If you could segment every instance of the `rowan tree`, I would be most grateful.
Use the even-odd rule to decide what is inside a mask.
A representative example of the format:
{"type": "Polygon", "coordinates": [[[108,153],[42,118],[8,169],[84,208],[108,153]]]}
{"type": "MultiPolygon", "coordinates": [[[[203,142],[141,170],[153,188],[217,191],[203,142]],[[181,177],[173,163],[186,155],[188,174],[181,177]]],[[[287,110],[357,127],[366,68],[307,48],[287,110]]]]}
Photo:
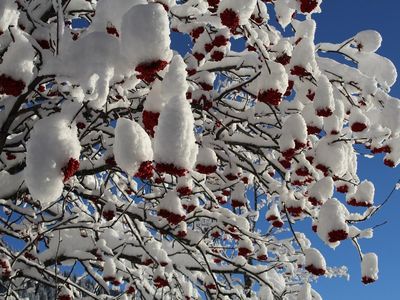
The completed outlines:
{"type": "Polygon", "coordinates": [[[384,153],[383,164],[394,168],[400,163],[400,101],[388,94],[397,77],[393,63],[375,52],[381,45],[381,34],[372,30],[361,31],[341,43],[314,43],[316,24],[312,15],[321,11],[321,0],[157,0],[1,0],[0,5],[0,147],[1,151],[0,194],[0,274],[7,299],[18,298],[18,291],[29,282],[40,282],[57,289],[58,299],[290,299],[308,300],[321,298],[310,284],[320,276],[347,276],[347,267],[336,266],[311,245],[309,235],[313,233],[333,249],[349,239],[359,254],[363,283],[368,284],[378,279],[378,256],[362,246],[362,239],[372,237],[374,229],[364,225],[386,202],[374,203],[374,184],[368,180],[360,181],[357,172],[357,150],[368,148],[372,154],[384,153]],[[172,50],[170,35],[172,31],[183,40],[190,36],[190,51],[182,54],[172,50]],[[89,290],[64,274],[76,274],[95,283],[95,291],[89,290]],[[295,229],[298,222],[307,223],[311,232],[300,232],[295,229]],[[233,41],[244,43],[240,50],[231,50],[233,41]]]}

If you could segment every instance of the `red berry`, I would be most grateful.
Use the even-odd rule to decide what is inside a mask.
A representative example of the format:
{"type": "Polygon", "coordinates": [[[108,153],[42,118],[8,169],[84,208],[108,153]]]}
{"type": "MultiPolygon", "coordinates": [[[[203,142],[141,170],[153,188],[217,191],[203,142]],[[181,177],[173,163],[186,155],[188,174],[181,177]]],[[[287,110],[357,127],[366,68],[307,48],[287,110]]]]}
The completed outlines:
{"type": "Polygon", "coordinates": [[[360,132],[366,129],[367,128],[366,124],[358,122],[356,122],[351,125],[351,130],[354,132],[360,132]]]}
{"type": "Polygon", "coordinates": [[[185,168],[180,168],[170,163],[158,163],[157,162],[156,167],[157,172],[162,173],[167,173],[171,175],[174,175],[179,177],[184,176],[187,174],[188,170],[184,169],[185,168]]]}
{"type": "Polygon", "coordinates": [[[303,165],[303,167],[296,169],[295,173],[299,176],[305,176],[309,175],[309,170],[305,167],[303,165]]]}
{"type": "Polygon", "coordinates": [[[362,277],[362,282],[365,284],[369,284],[375,282],[375,279],[365,276],[362,277]]]}
{"type": "Polygon", "coordinates": [[[262,255],[258,255],[257,258],[258,260],[265,261],[268,259],[268,256],[264,254],[262,255]]]}
{"type": "Polygon", "coordinates": [[[254,46],[250,45],[247,45],[247,50],[253,52],[255,52],[257,50],[254,46]]]}
{"type": "Polygon", "coordinates": [[[303,211],[304,210],[300,207],[288,207],[286,208],[288,212],[289,213],[294,217],[299,217],[303,211]]]}
{"type": "Polygon", "coordinates": [[[310,90],[309,88],[308,91],[308,92],[306,96],[310,101],[313,101],[315,96],[315,92],[310,90]]]}
{"type": "Polygon", "coordinates": [[[62,168],[63,174],[64,172],[64,177],[63,181],[65,182],[66,181],[76,173],[79,169],[80,164],[79,161],[73,158],[70,158],[66,166],[62,168]]]}
{"type": "Polygon", "coordinates": [[[0,94],[4,94],[13,96],[17,97],[21,94],[25,87],[25,83],[21,80],[16,80],[4,74],[0,75],[0,94]]]}
{"type": "Polygon", "coordinates": [[[347,203],[352,206],[361,207],[369,207],[373,205],[369,202],[365,201],[358,201],[354,198],[352,198],[348,200],[347,203]]]}
{"type": "Polygon", "coordinates": [[[217,166],[211,165],[213,166],[206,166],[201,164],[197,164],[196,167],[196,171],[202,174],[207,174],[205,175],[213,173],[217,170],[217,166]]]}
{"type": "Polygon", "coordinates": [[[333,230],[328,233],[329,238],[329,242],[334,243],[338,241],[341,241],[347,239],[348,235],[348,233],[343,230],[333,230]]]}
{"type": "Polygon", "coordinates": [[[291,163],[290,160],[285,159],[281,159],[280,161],[279,159],[279,162],[285,169],[289,169],[291,167],[291,163]]]}
{"type": "Polygon", "coordinates": [[[318,164],[316,167],[316,168],[324,173],[324,176],[328,176],[329,175],[329,171],[328,167],[324,166],[326,165],[318,164]]]}
{"type": "Polygon", "coordinates": [[[317,0],[300,0],[300,6],[301,12],[305,13],[309,13],[313,11],[317,6],[318,4],[317,0]]]}
{"type": "Polygon", "coordinates": [[[44,84],[40,84],[38,88],[38,90],[41,94],[42,93],[46,91],[46,86],[44,84]]]}
{"type": "Polygon", "coordinates": [[[38,43],[41,47],[41,48],[46,49],[50,49],[50,44],[48,40],[39,40],[37,41],[38,43]]]}
{"type": "Polygon", "coordinates": [[[80,129],[84,129],[86,127],[85,123],[81,122],[78,122],[77,124],[77,128],[80,129]]]}
{"type": "Polygon", "coordinates": [[[384,160],[384,164],[389,167],[394,168],[395,166],[395,164],[393,160],[386,158],[384,160]]]}
{"type": "Polygon", "coordinates": [[[210,284],[205,285],[206,288],[210,290],[215,290],[216,289],[216,285],[212,283],[210,284]]]}
{"type": "Polygon", "coordinates": [[[145,131],[153,138],[155,133],[154,128],[158,125],[158,121],[160,113],[159,112],[155,112],[149,111],[144,110],[142,114],[142,118],[145,131]]]}
{"type": "Polygon", "coordinates": [[[241,201],[236,199],[232,199],[231,203],[232,207],[236,208],[239,207],[244,207],[245,205],[245,203],[241,201]]]}
{"type": "Polygon", "coordinates": [[[157,288],[159,288],[163,287],[168,286],[168,281],[166,279],[159,277],[158,277],[154,279],[154,283],[157,288]]]}
{"type": "Polygon", "coordinates": [[[346,184],[344,185],[339,186],[336,188],[337,192],[342,193],[347,193],[349,190],[349,188],[346,184]]]}
{"type": "Polygon", "coordinates": [[[189,187],[179,187],[178,189],[177,187],[177,192],[178,192],[180,196],[187,196],[192,194],[192,189],[189,187]]]}
{"type": "Polygon", "coordinates": [[[280,220],[275,220],[277,221],[273,221],[272,226],[273,226],[277,228],[281,228],[283,226],[283,222],[280,220]]]}
{"type": "Polygon", "coordinates": [[[115,26],[111,25],[110,25],[108,26],[107,26],[106,30],[108,34],[112,35],[116,35],[114,36],[119,37],[119,34],[115,26]]]}
{"type": "Polygon", "coordinates": [[[386,144],[385,146],[374,148],[370,151],[374,154],[381,153],[391,153],[391,147],[387,145],[386,144]]]}
{"type": "Polygon", "coordinates": [[[204,60],[205,55],[202,53],[197,52],[193,53],[193,55],[196,59],[199,63],[203,58],[204,60]]]}
{"type": "Polygon", "coordinates": [[[142,79],[149,83],[154,81],[156,77],[157,72],[158,72],[164,69],[168,64],[168,62],[161,60],[157,60],[151,62],[139,64],[135,69],[139,74],[137,76],[138,79],[142,79]]]}
{"type": "Polygon", "coordinates": [[[314,197],[309,197],[308,200],[313,206],[318,206],[322,204],[322,202],[316,198],[314,197]]]}
{"type": "Polygon", "coordinates": [[[317,268],[313,265],[309,265],[305,267],[306,270],[311,273],[317,276],[321,276],[325,274],[326,270],[318,268],[317,268]]]}
{"type": "Polygon", "coordinates": [[[249,249],[247,248],[239,248],[238,251],[238,255],[246,257],[250,255],[253,252],[249,249]]]}
{"type": "Polygon", "coordinates": [[[112,220],[113,218],[114,220],[115,215],[115,211],[111,210],[104,210],[102,214],[104,218],[108,221],[112,220]]]}
{"type": "Polygon", "coordinates": [[[231,32],[235,32],[237,28],[239,25],[240,21],[239,17],[237,13],[231,9],[227,8],[229,9],[225,9],[220,15],[221,23],[227,27],[230,28],[231,32]]]}
{"type": "Polygon", "coordinates": [[[289,80],[288,82],[288,86],[285,92],[284,96],[289,96],[291,95],[294,84],[294,81],[293,80],[289,80]]]}
{"type": "Polygon", "coordinates": [[[258,101],[275,106],[278,106],[280,103],[282,99],[282,93],[275,89],[269,89],[266,91],[260,91],[258,95],[258,101]]]}
{"type": "Polygon", "coordinates": [[[200,26],[201,27],[197,27],[192,30],[190,34],[194,39],[197,39],[200,35],[200,34],[204,32],[204,27],[200,26]]]}
{"type": "Polygon", "coordinates": [[[311,125],[307,125],[307,131],[308,135],[314,134],[318,134],[322,131],[321,130],[319,127],[311,125]]]}
{"type": "Polygon", "coordinates": [[[110,157],[108,157],[105,161],[106,164],[110,166],[112,166],[112,167],[117,165],[114,157],[112,156],[110,157]]]}
{"type": "Polygon", "coordinates": [[[221,0],[207,0],[207,1],[210,6],[214,6],[214,7],[219,5],[220,1],[221,0]]]}
{"type": "Polygon", "coordinates": [[[221,61],[224,57],[224,53],[220,51],[215,51],[211,54],[211,58],[215,61],[221,61]]]}
{"type": "Polygon", "coordinates": [[[151,161],[146,161],[142,162],[137,173],[134,174],[134,177],[137,177],[144,180],[148,180],[152,178],[153,174],[153,165],[151,161]]]}
{"type": "Polygon", "coordinates": [[[310,75],[310,73],[303,67],[299,66],[295,66],[289,71],[291,71],[291,75],[302,77],[310,75]]]}
{"type": "Polygon", "coordinates": [[[292,56],[290,56],[285,53],[281,54],[283,55],[278,56],[275,60],[277,62],[283,65],[286,65],[290,63],[291,57],[292,56]]]}
{"type": "Polygon", "coordinates": [[[192,76],[192,75],[196,74],[197,70],[196,72],[196,69],[188,69],[186,70],[188,74],[188,76],[192,76]]]}
{"type": "Polygon", "coordinates": [[[204,48],[207,53],[211,52],[213,48],[214,47],[212,43],[209,43],[205,44],[204,48]]]}
{"type": "Polygon", "coordinates": [[[6,152],[6,156],[7,160],[15,160],[16,158],[17,157],[13,154],[9,152],[6,152]]]}
{"type": "Polygon", "coordinates": [[[127,288],[126,292],[128,295],[131,294],[135,293],[135,287],[131,285],[129,285],[128,290],[127,288]]]}
{"type": "Polygon", "coordinates": [[[316,114],[319,116],[324,117],[328,117],[332,115],[332,110],[329,108],[319,108],[318,110],[317,108],[316,114]]]}
{"type": "Polygon", "coordinates": [[[213,45],[217,47],[226,46],[228,42],[227,38],[226,37],[222,35],[219,35],[215,37],[213,41],[213,45]]]}

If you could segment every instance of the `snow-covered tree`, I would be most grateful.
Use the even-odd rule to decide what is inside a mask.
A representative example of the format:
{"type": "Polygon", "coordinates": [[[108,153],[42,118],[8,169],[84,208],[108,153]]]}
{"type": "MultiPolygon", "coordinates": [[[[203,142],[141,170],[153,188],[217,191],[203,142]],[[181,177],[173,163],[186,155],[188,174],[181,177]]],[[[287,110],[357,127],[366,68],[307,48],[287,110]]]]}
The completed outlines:
{"type": "Polygon", "coordinates": [[[308,235],[313,234],[334,249],[344,240],[352,241],[359,256],[363,283],[368,284],[378,279],[378,255],[363,249],[361,239],[373,237],[373,229],[364,225],[384,204],[374,197],[375,187],[368,179],[361,182],[357,174],[357,150],[367,148],[372,154],[385,153],[382,163],[392,168],[400,164],[400,101],[388,95],[397,75],[393,62],[375,52],[381,45],[380,33],[370,30],[362,31],[340,43],[314,43],[317,27],[312,15],[321,11],[321,0],[0,0],[0,207],[0,276],[5,293],[12,299],[25,284],[36,281],[54,288],[59,299],[276,299],[287,300],[322,299],[311,284],[319,276],[347,276],[347,267],[336,267],[312,245],[308,235]],[[169,38],[172,31],[179,37],[190,36],[192,43],[188,53],[174,51],[169,38]],[[309,223],[310,232],[296,232],[297,222],[309,223]],[[230,44],[235,40],[244,46],[233,52],[230,44]],[[83,280],[93,282],[97,287],[88,289],[83,280]]]}

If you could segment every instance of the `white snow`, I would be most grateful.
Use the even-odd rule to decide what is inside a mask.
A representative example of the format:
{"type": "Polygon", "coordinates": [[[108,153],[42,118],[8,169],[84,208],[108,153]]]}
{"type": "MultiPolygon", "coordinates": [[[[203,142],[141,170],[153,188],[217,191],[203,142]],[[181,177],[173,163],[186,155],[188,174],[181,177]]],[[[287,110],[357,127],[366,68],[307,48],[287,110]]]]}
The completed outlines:
{"type": "Polygon", "coordinates": [[[34,58],[36,53],[34,49],[28,39],[21,30],[13,29],[12,31],[14,40],[9,46],[6,52],[3,54],[2,59],[0,66],[0,75],[5,75],[15,80],[22,80],[26,86],[30,83],[33,78],[35,74],[34,58]]]}
{"type": "Polygon", "coordinates": [[[380,47],[382,42],[382,38],[379,32],[378,32],[374,30],[365,30],[358,33],[353,37],[354,41],[354,45],[360,50],[358,51],[367,52],[376,52],[380,47]]]}
{"type": "Polygon", "coordinates": [[[116,163],[122,169],[130,176],[134,175],[138,170],[142,162],[153,160],[153,152],[150,138],[143,128],[137,123],[135,121],[123,118],[118,118],[115,130],[115,137],[113,150],[116,163]]]}
{"type": "Polygon", "coordinates": [[[312,266],[317,269],[326,270],[326,263],[325,259],[318,249],[314,248],[309,248],[304,250],[305,258],[305,265],[308,266],[312,266]]]}
{"type": "Polygon", "coordinates": [[[257,2],[256,0],[249,0],[245,1],[239,0],[222,0],[219,4],[218,8],[218,12],[219,14],[225,10],[227,9],[231,9],[235,12],[236,12],[239,17],[239,25],[243,25],[248,23],[248,20],[253,12],[255,8],[255,6],[257,2]]]}
{"type": "Polygon", "coordinates": [[[43,204],[47,204],[56,200],[61,195],[64,186],[63,181],[64,176],[62,170],[68,163],[71,157],[79,161],[79,157],[81,148],[77,135],[77,130],[74,124],[70,125],[70,121],[59,116],[60,115],[54,115],[38,121],[31,132],[30,138],[27,144],[25,179],[27,186],[33,198],[40,200],[43,204]]]}
{"type": "Polygon", "coordinates": [[[318,85],[315,96],[314,101],[314,108],[319,116],[318,111],[325,110],[330,110],[332,114],[335,108],[335,103],[333,95],[333,91],[332,86],[328,79],[325,75],[321,74],[321,75],[318,80],[317,85],[318,85]]]}
{"type": "Polygon", "coordinates": [[[19,15],[19,12],[17,8],[17,3],[13,0],[2,0],[0,3],[0,32],[4,33],[8,30],[9,26],[16,26],[17,24],[18,19],[19,15]]]}
{"type": "Polygon", "coordinates": [[[172,56],[172,52],[170,49],[170,37],[169,22],[167,13],[161,4],[152,3],[134,6],[126,12],[122,19],[121,32],[121,48],[122,52],[128,59],[132,66],[136,66],[142,63],[147,63],[159,60],[161,60],[169,62],[172,56]]]}
{"type": "Polygon", "coordinates": [[[374,253],[370,252],[372,253],[367,253],[363,254],[362,262],[361,264],[361,268],[362,278],[367,277],[365,278],[371,279],[375,281],[378,279],[378,271],[379,273],[378,264],[378,256],[374,253]]]}
{"type": "Polygon", "coordinates": [[[316,201],[322,204],[326,202],[327,200],[333,196],[334,182],[332,178],[328,176],[321,179],[313,184],[308,191],[309,200],[311,198],[317,199],[316,200],[316,201]]]}
{"type": "Polygon", "coordinates": [[[144,110],[147,111],[157,112],[161,112],[167,102],[174,96],[180,96],[185,95],[188,88],[188,85],[186,81],[186,65],[180,55],[175,55],[172,60],[162,81],[156,80],[151,89],[148,95],[144,104],[144,110]]]}
{"type": "Polygon", "coordinates": [[[166,105],[159,118],[159,122],[155,132],[154,147],[154,158],[157,163],[163,163],[172,164],[177,167],[187,170],[191,170],[195,165],[198,149],[194,134],[194,118],[188,101],[182,96],[178,96],[171,99],[166,105]]]}
{"type": "Polygon", "coordinates": [[[283,95],[288,87],[288,76],[286,71],[283,65],[272,61],[267,61],[268,66],[263,65],[262,70],[261,68],[261,73],[257,80],[258,92],[266,91],[271,90],[276,90],[283,95]]]}
{"type": "Polygon", "coordinates": [[[318,219],[317,235],[328,245],[333,248],[337,247],[340,243],[340,242],[333,233],[340,231],[342,238],[348,235],[349,228],[346,222],[346,217],[348,217],[349,213],[345,206],[336,199],[332,198],[327,200],[322,206],[319,212],[318,219]]]}
{"type": "Polygon", "coordinates": [[[373,205],[374,201],[375,188],[372,182],[368,181],[369,180],[365,180],[359,184],[356,188],[355,192],[353,193],[348,193],[346,196],[346,200],[349,201],[353,198],[356,203],[363,203],[369,206],[369,205],[373,205]]]}

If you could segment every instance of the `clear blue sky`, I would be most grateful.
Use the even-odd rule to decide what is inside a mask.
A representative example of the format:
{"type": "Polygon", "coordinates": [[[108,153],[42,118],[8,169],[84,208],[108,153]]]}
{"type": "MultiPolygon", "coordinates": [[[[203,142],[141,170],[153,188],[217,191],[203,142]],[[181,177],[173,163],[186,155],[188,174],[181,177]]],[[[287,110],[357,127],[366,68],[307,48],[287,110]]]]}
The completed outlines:
{"type": "MultiPolygon", "coordinates": [[[[376,283],[366,286],[360,282],[360,269],[358,256],[353,246],[348,241],[334,251],[323,245],[315,238],[315,244],[322,248],[322,252],[326,255],[328,263],[335,265],[348,264],[351,277],[349,282],[343,279],[321,279],[315,286],[325,300],[353,300],[400,299],[393,290],[398,282],[398,270],[400,266],[398,255],[400,243],[398,239],[398,231],[400,227],[400,193],[398,190],[392,197],[391,201],[376,215],[370,224],[373,225],[388,221],[387,225],[376,229],[374,239],[360,241],[364,252],[376,252],[379,257],[380,270],[379,279],[376,283]]],[[[377,52],[392,60],[400,74],[400,46],[398,28],[398,21],[400,9],[400,1],[392,0],[375,1],[371,0],[324,0],[322,6],[323,12],[315,17],[317,24],[317,41],[339,42],[350,37],[359,31],[366,29],[373,29],[379,31],[384,39],[381,49],[377,52]]],[[[359,158],[359,172],[361,179],[368,178],[375,183],[376,190],[375,203],[380,203],[385,199],[400,175],[400,168],[392,169],[382,165],[382,157],[380,156],[376,159],[359,158]]],[[[400,81],[393,86],[391,94],[396,97],[400,98],[400,81]]]]}

